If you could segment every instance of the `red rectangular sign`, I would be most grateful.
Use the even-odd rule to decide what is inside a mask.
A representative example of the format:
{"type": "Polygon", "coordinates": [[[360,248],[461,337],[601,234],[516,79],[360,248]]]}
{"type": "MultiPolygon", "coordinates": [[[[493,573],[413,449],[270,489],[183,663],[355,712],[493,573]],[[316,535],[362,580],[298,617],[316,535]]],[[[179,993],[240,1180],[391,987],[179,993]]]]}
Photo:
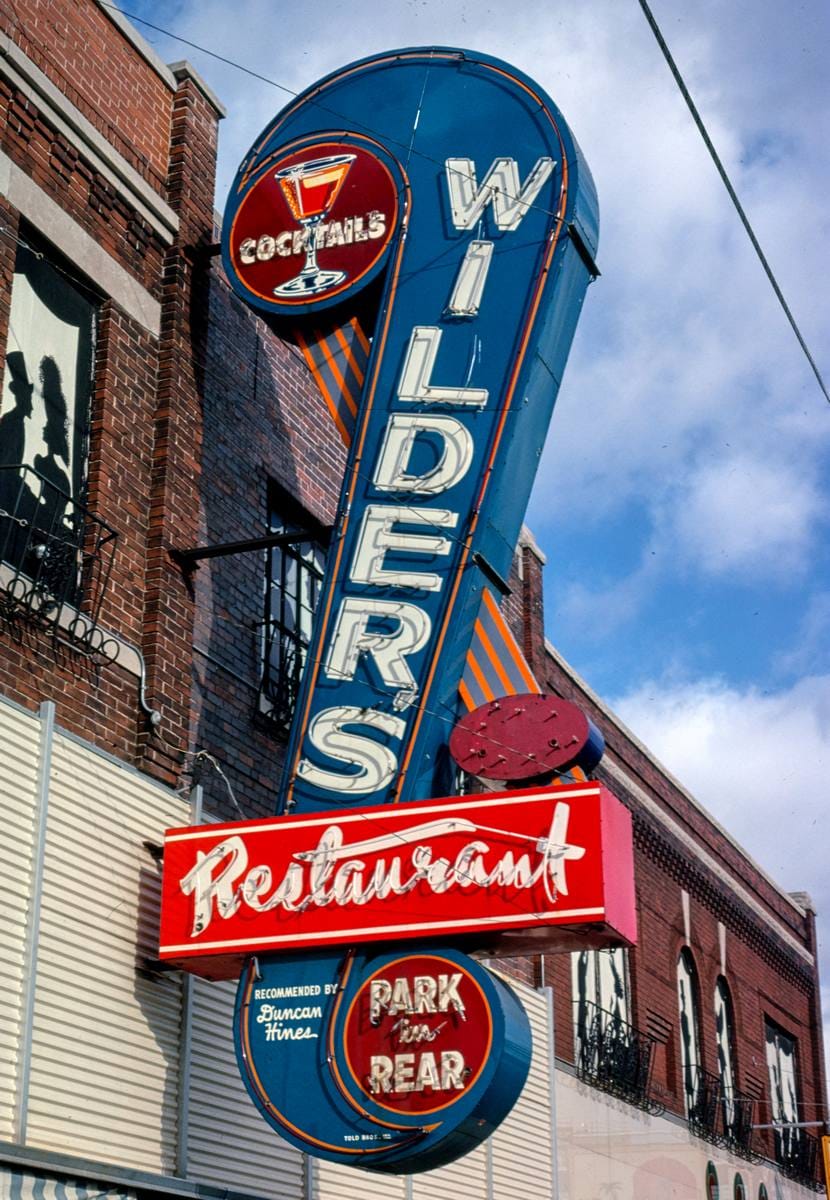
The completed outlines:
{"type": "Polygon", "coordinates": [[[160,958],[209,979],[236,977],[247,955],[416,938],[475,937],[478,945],[495,955],[570,949],[573,932],[579,931],[579,948],[636,941],[631,814],[608,790],[595,782],[328,812],[321,816],[302,815],[168,830],[165,836],[160,958]]]}

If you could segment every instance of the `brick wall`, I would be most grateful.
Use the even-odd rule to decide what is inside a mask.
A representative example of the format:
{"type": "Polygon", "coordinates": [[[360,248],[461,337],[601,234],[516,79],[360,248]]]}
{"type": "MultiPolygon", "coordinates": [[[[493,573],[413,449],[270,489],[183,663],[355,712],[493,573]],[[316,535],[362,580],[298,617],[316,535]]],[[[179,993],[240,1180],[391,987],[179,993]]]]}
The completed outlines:
{"type": "MultiPolygon", "coordinates": [[[[322,525],[332,525],[346,453],[297,349],[273,336],[267,325],[233,296],[220,270],[215,267],[211,283],[210,320],[203,404],[205,428],[212,432],[204,444],[202,464],[204,482],[198,542],[212,545],[252,538],[267,533],[269,480],[275,481],[322,525]]],[[[207,751],[222,762],[236,799],[246,814],[273,813],[285,742],[256,715],[261,668],[266,556],[264,551],[205,561],[194,576],[196,610],[192,739],[194,749],[207,751]]],[[[238,816],[224,782],[208,764],[199,774],[211,805],[229,819],[238,816]]]]}
{"type": "Polygon", "coordinates": [[[69,143],[32,100],[8,81],[2,80],[0,86],[5,94],[0,126],[0,147],[48,196],[62,207],[78,224],[157,299],[160,295],[164,246],[156,231],[119,193],[113,184],[69,143]]]}
{"type": "Polygon", "coordinates": [[[159,194],[163,194],[168,162],[172,100],[172,89],[130,43],[103,8],[89,0],[26,0],[25,9],[9,0],[2,0],[0,7],[0,27],[159,194]]]}
{"type": "MultiPolygon", "coordinates": [[[[99,617],[104,628],[143,650],[147,667],[147,694],[162,714],[161,728],[152,731],[140,706],[138,677],[116,666],[93,662],[14,622],[0,645],[0,686],[5,694],[33,709],[45,698],[56,699],[60,724],[171,784],[179,783],[189,736],[193,606],[184,578],[169,556],[170,546],[194,543],[199,516],[200,395],[204,381],[209,271],[204,251],[212,239],[214,178],[218,113],[195,79],[183,68],[163,80],[94,0],[35,0],[24,7],[0,4],[3,29],[176,213],[180,223],[177,240],[169,247],[128,200],[21,90],[4,78],[0,146],[10,159],[161,306],[161,336],[153,335],[111,297],[101,296],[97,334],[88,477],[88,507],[119,534],[114,566],[99,617]]],[[[10,283],[18,236],[27,235],[14,210],[5,205],[0,216],[0,337],[6,342],[10,283]]],[[[84,283],[83,266],[55,258],[61,270],[84,283]]]]}
{"type": "MultiPolygon", "coordinates": [[[[521,626],[526,652],[544,689],[571,701],[587,712],[606,737],[606,754],[596,773],[633,811],[639,945],[629,956],[633,1024],[657,1039],[653,1081],[656,1093],[669,1111],[684,1115],[678,1024],[677,960],[684,944],[690,947],[698,973],[702,1066],[716,1076],[719,1071],[715,1031],[714,990],[722,972],[733,998],[736,1031],[735,1062],[738,1090],[757,1098],[755,1121],[771,1121],[765,1045],[765,1019],[773,1020],[796,1038],[799,1046],[799,1098],[805,1120],[819,1115],[825,1088],[816,970],[789,944],[787,937],[814,953],[814,915],[803,916],[756,868],[579,681],[545,646],[538,615],[543,607],[542,563],[528,546],[521,551],[521,575],[512,574],[513,597],[508,603],[515,613],[515,589],[522,589],[521,626]],[[644,809],[638,794],[643,793],[706,853],[711,863],[702,863],[661,819],[644,809]],[[687,944],[682,892],[688,893],[689,939],[687,944]],[[625,772],[625,781],[607,769],[609,761],[625,772]],[[722,965],[720,938],[724,937],[725,957],[722,965]]],[[[574,1062],[570,955],[547,956],[543,975],[555,992],[557,1054],[574,1062]]],[[[772,1155],[772,1136],[763,1134],[760,1141],[772,1155]]]]}
{"type": "Polygon", "coordinates": [[[147,767],[172,784],[178,782],[188,748],[194,603],[186,580],[170,556],[171,548],[196,545],[199,523],[202,428],[201,394],[204,387],[208,334],[209,275],[207,253],[212,242],[217,126],[216,112],[194,81],[182,72],[174,102],[167,198],[180,220],[178,240],[166,253],[163,275],[163,295],[158,378],[153,425],[153,449],[142,648],[147,666],[148,693],[163,715],[163,738],[146,729],[140,736],[140,752],[147,767]]]}

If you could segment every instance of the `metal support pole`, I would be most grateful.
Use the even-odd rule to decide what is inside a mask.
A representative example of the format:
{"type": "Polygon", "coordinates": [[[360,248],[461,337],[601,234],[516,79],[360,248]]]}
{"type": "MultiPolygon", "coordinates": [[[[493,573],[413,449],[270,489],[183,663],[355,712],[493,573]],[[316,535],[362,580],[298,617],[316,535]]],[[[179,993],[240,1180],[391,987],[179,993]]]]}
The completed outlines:
{"type": "Polygon", "coordinates": [[[52,754],[55,718],[55,703],[45,700],[40,706],[40,736],[39,740],[36,805],[33,823],[33,842],[31,892],[31,902],[29,907],[23,961],[23,992],[21,1000],[21,1026],[18,1079],[14,1127],[16,1141],[25,1145],[27,1137],[29,1095],[33,1046],[33,1024],[37,983],[38,955],[38,938],[40,925],[52,754]]]}
{"type": "Polygon", "coordinates": [[[552,987],[546,986],[543,990],[546,994],[548,999],[547,1018],[547,1026],[550,1071],[549,1080],[551,1159],[552,1184],[551,1191],[551,1200],[557,1200],[559,1193],[558,1170],[558,1147],[556,1093],[555,1019],[554,994],[552,987]]]}
{"type": "Polygon", "coordinates": [[[273,533],[249,539],[227,543],[182,549],[173,549],[169,551],[171,558],[186,570],[192,570],[199,561],[208,559],[258,551],[264,549],[295,545],[316,540],[315,534],[307,531],[291,531],[277,534],[273,533]]]}
{"type": "MultiPolygon", "coordinates": [[[[191,1043],[194,979],[190,972],[182,972],[181,1014],[179,1056],[179,1080],[177,1104],[176,1176],[187,1178],[188,1164],[190,1090],[192,1055],[191,1043]]],[[[191,791],[191,825],[199,825],[202,819],[203,791],[200,784],[191,791]]]]}
{"type": "Polygon", "coordinates": [[[815,1121],[789,1122],[775,1121],[770,1123],[754,1124],[750,1127],[754,1130],[806,1128],[825,1128],[829,1122],[822,1120],[813,1120],[815,1121]]]}

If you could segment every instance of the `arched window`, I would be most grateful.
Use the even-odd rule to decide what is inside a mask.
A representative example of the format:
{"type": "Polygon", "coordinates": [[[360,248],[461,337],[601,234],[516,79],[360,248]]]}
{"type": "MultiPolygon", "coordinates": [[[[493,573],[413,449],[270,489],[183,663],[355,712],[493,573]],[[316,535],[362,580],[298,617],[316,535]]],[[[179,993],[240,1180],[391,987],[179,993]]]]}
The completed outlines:
{"type": "Polygon", "coordinates": [[[699,1077],[700,1055],[700,1033],[697,973],[691,953],[685,946],[678,957],[677,971],[681,1062],[686,1112],[690,1114],[694,1110],[698,1097],[700,1082],[699,1077]]]}
{"type": "Polygon", "coordinates": [[[724,1124],[725,1130],[731,1130],[735,1127],[737,1113],[733,1011],[730,992],[726,980],[721,976],[717,979],[714,994],[715,1028],[724,1124]]]}
{"type": "Polygon", "coordinates": [[[706,1168],[705,1183],[705,1194],[706,1200],[719,1200],[719,1184],[717,1171],[713,1163],[709,1161],[706,1168]]]}
{"type": "Polygon", "coordinates": [[[736,1173],[734,1180],[733,1193],[733,1200],[747,1200],[746,1188],[740,1173],[736,1173]]]}

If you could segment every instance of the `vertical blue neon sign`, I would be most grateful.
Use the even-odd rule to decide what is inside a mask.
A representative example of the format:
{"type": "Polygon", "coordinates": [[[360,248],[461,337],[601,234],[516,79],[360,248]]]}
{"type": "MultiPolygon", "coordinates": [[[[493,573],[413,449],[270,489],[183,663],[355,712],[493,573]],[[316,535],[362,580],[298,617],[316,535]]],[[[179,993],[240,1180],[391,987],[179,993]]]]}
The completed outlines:
{"type": "Polygon", "coordinates": [[[597,207],[589,170],[557,109],[536,85],[502,62],[466,52],[434,48],[377,56],[335,73],[302,95],[265,130],[240,170],[226,218],[225,262],[238,290],[261,309],[296,319],[313,312],[336,321],[357,292],[381,274],[383,289],[316,627],[290,743],[283,801],[301,812],[348,802],[375,803],[423,798],[448,788],[446,744],[454,720],[457,686],[486,575],[506,578],[596,249],[597,207]],[[296,230],[257,238],[237,218],[253,191],[271,172],[288,198],[296,230]],[[245,271],[264,273],[268,253],[289,279],[274,287],[245,285],[245,271]],[[288,261],[288,250],[308,250],[319,246],[313,269],[288,261]],[[368,230],[370,219],[383,234],[358,246],[354,229],[368,230]],[[352,287],[348,275],[359,250],[367,264],[352,287]],[[330,216],[348,197],[355,212],[341,222],[330,216]],[[337,281],[335,288],[320,282],[321,269],[337,281]]]}

